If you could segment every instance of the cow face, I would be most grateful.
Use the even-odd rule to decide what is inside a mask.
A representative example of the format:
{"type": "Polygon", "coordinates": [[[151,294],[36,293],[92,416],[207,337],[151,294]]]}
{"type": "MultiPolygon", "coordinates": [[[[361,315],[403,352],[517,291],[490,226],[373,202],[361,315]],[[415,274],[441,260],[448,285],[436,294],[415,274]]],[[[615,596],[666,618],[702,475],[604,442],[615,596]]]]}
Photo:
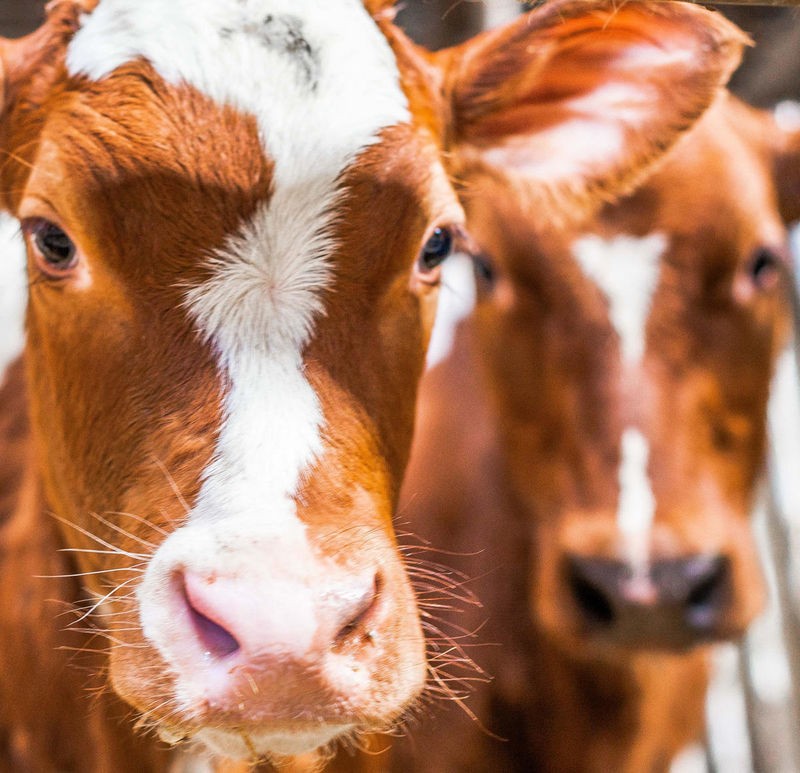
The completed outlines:
{"type": "Polygon", "coordinates": [[[476,324],[498,413],[509,475],[528,515],[535,556],[530,604],[536,621],[582,653],[587,641],[604,651],[643,647],[683,649],[699,642],[739,636],[763,604],[763,586],[748,520],[765,454],[765,419],[771,373],[786,334],[786,209],[779,205],[786,180],[774,176],[775,158],[790,166],[784,149],[792,144],[771,118],[723,98],[638,191],[579,227],[539,229],[536,216],[506,184],[476,179],[468,210],[470,229],[486,254],[478,262],[480,295],[476,324]]]}

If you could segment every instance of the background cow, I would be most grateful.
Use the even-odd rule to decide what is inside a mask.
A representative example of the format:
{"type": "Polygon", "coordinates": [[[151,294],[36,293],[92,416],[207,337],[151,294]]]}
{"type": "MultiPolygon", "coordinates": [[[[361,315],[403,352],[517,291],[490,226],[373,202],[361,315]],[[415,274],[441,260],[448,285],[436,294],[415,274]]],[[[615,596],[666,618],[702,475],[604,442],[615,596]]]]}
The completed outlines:
{"type": "Polygon", "coordinates": [[[15,770],[146,771],[186,764],[166,747],[188,739],[220,758],[294,757],[356,732],[388,728],[415,702],[426,675],[418,610],[395,541],[391,520],[411,438],[415,397],[443,259],[463,238],[463,213],[449,180],[456,157],[518,156],[522,131],[540,147],[523,178],[542,207],[580,207],[631,181],[703,111],[737,60],[743,39],[728,23],[694,7],[562,2],[471,44],[430,59],[411,47],[392,24],[385,2],[237,0],[163,4],[158,0],[60,0],[40,30],[19,41],[1,41],[0,202],[21,223],[27,246],[28,304],[24,361],[5,365],[0,403],[3,466],[0,736],[4,763],[15,770]],[[65,668],[76,648],[88,674],[65,668]],[[86,716],[86,686],[98,694],[86,716]],[[134,726],[162,739],[135,738],[134,726]]]}
{"type": "Polygon", "coordinates": [[[722,98],[639,191],[578,227],[552,227],[517,191],[512,177],[477,165],[462,176],[469,227],[476,243],[477,306],[458,331],[452,353],[423,379],[416,438],[400,508],[414,533],[451,551],[445,561],[461,571],[485,608],[457,618],[478,660],[495,679],[467,703],[487,730],[457,711],[424,724],[398,754],[397,769],[437,770],[663,771],[681,748],[702,736],[709,649],[705,643],[740,636],[764,602],[762,581],[748,519],[764,459],[766,410],[771,372],[787,331],[785,270],[788,258],[785,224],[800,217],[800,132],[782,132],[770,115],[754,111],[732,98],[722,98]]]}

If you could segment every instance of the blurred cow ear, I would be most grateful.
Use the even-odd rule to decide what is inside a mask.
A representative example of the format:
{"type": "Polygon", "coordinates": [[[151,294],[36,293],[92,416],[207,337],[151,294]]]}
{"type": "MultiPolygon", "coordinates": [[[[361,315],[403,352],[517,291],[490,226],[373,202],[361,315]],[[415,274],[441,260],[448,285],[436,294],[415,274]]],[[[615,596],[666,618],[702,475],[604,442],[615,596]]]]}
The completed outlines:
{"type": "Polygon", "coordinates": [[[737,65],[748,38],[719,14],[685,3],[620,3],[615,0],[555,0],[502,28],[483,34],[461,46],[438,53],[434,60],[444,77],[444,96],[450,110],[445,143],[460,165],[476,164],[500,172],[535,199],[550,203],[548,215],[586,209],[628,191],[710,104],[737,65]]]}
{"type": "Polygon", "coordinates": [[[774,113],[774,118],[777,129],[777,141],[775,145],[775,159],[774,168],[775,182],[782,219],[788,224],[800,221],[800,103],[786,102],[779,104],[774,113]]]}

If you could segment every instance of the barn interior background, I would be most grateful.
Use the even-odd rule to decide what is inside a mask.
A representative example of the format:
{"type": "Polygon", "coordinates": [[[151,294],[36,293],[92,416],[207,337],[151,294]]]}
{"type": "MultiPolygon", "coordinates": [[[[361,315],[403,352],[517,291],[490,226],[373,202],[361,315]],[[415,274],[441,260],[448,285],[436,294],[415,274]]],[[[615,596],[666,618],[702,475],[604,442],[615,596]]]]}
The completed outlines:
{"type": "MultiPolygon", "coordinates": [[[[800,627],[798,562],[791,558],[800,554],[800,490],[797,461],[800,465],[800,421],[795,364],[788,359],[777,383],[771,418],[773,430],[773,462],[757,521],[767,565],[773,603],[739,650],[732,646],[719,652],[718,673],[708,704],[709,732],[708,747],[675,764],[674,773],[705,770],[723,773],[787,773],[800,770],[799,708],[796,701],[800,693],[800,627]]],[[[752,36],[756,44],[733,79],[732,89],[752,104],[768,108],[783,100],[800,100],[800,8],[720,7],[722,11],[752,36]]],[[[414,39],[434,49],[461,41],[481,30],[510,20],[523,6],[514,0],[405,0],[399,19],[414,39]]],[[[0,0],[0,34],[13,38],[35,29],[44,14],[41,0],[0,0]]],[[[800,236],[795,240],[800,254],[800,236]]]]}

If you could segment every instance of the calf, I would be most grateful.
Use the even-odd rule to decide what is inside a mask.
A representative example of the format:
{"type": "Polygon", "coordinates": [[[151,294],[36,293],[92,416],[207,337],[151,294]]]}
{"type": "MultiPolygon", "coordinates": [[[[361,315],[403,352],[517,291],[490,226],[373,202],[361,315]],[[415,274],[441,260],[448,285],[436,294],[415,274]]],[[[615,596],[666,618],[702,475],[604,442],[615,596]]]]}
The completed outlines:
{"type": "Polygon", "coordinates": [[[358,732],[389,728],[417,701],[427,674],[419,612],[393,534],[392,519],[410,444],[415,400],[443,260],[463,237],[463,212],[449,179],[456,157],[519,156],[522,133],[540,143],[520,181],[545,212],[587,206],[602,192],[628,183],[703,112],[737,60],[743,38],[722,19],[693,7],[565,1],[460,48],[430,58],[413,48],[393,25],[386,1],[204,0],[192,3],[151,0],[55,0],[43,27],[26,39],[0,42],[0,204],[21,222],[27,248],[27,336],[23,360],[4,367],[0,405],[2,616],[0,620],[0,758],[13,770],[141,771],[191,767],[178,744],[230,761],[298,757],[358,732]],[[83,704],[87,686],[98,696],[90,707],[83,704]],[[135,727],[164,741],[135,737],[135,727]],[[72,658],[89,673],[64,667],[72,658]]]}
{"type": "MultiPolygon", "coordinates": [[[[663,771],[681,748],[701,737],[710,642],[739,637],[762,606],[764,591],[748,519],[765,452],[765,417],[771,372],[787,330],[785,223],[800,217],[800,134],[781,131],[771,118],[727,97],[722,97],[639,190],[580,227],[548,227],[498,167],[474,167],[464,177],[469,227],[478,247],[475,259],[478,299],[474,314],[459,327],[453,350],[423,381],[414,448],[402,499],[411,530],[452,551],[447,561],[475,580],[472,588],[487,608],[457,620],[464,631],[480,630],[480,661],[496,678],[470,704],[493,736],[456,712],[424,728],[416,742],[432,754],[423,770],[663,771]]],[[[411,749],[400,751],[398,770],[409,770],[411,749]]]]}

